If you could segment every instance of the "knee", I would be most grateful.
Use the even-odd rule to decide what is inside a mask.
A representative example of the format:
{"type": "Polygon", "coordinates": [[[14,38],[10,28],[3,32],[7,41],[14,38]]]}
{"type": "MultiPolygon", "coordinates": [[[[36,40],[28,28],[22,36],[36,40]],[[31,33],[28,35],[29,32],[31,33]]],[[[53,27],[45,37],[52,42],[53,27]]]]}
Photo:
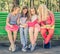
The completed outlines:
{"type": "Polygon", "coordinates": [[[41,31],[41,34],[45,34],[47,32],[41,31]]]}
{"type": "Polygon", "coordinates": [[[11,33],[11,31],[10,30],[6,30],[7,33],[11,33]]]}
{"type": "Polygon", "coordinates": [[[33,32],[33,29],[29,28],[29,32],[33,32]]]}
{"type": "Polygon", "coordinates": [[[50,31],[49,29],[49,34],[54,34],[54,30],[52,28],[50,31]]]}

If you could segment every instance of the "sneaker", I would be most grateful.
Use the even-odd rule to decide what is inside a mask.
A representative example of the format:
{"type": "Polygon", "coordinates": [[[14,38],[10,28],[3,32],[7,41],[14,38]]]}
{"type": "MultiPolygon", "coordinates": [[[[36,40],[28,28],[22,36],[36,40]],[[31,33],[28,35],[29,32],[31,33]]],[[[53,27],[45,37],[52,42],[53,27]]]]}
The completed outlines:
{"type": "Polygon", "coordinates": [[[11,46],[10,44],[9,51],[13,50],[12,49],[11,46]]]}
{"type": "Polygon", "coordinates": [[[25,52],[27,51],[26,48],[22,48],[22,51],[25,52]]]}
{"type": "Polygon", "coordinates": [[[44,48],[48,49],[51,48],[51,43],[50,42],[46,44],[44,44],[44,48]]]}
{"type": "Polygon", "coordinates": [[[32,46],[30,43],[28,47],[30,49],[32,46]]]}
{"type": "Polygon", "coordinates": [[[11,47],[12,50],[10,51],[15,52],[16,48],[16,45],[12,46],[11,47]]]}
{"type": "Polygon", "coordinates": [[[33,46],[32,44],[31,51],[34,51],[36,46],[36,44],[34,44],[33,46]]]}
{"type": "Polygon", "coordinates": [[[25,46],[23,46],[23,50],[25,48],[27,51],[28,47],[27,45],[25,46]]]}

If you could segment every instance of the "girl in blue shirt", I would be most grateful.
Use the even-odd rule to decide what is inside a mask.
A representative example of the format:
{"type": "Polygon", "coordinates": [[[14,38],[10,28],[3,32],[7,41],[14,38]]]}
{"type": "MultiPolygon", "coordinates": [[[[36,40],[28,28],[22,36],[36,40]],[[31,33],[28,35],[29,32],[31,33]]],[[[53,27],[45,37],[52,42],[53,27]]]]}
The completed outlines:
{"type": "Polygon", "coordinates": [[[19,20],[19,14],[18,14],[20,10],[20,7],[18,6],[13,6],[11,11],[8,15],[6,21],[6,29],[10,43],[10,45],[9,50],[13,52],[16,50],[16,46],[15,43],[17,34],[18,28],[19,28],[17,24],[18,24],[19,20]],[[13,33],[13,34],[12,35],[12,33],[13,33]]]}
{"type": "Polygon", "coordinates": [[[29,13],[28,15],[28,9],[25,5],[22,9],[21,15],[20,18],[20,38],[22,46],[22,51],[24,52],[28,51],[26,50],[27,44],[27,40],[28,42],[27,38],[28,40],[28,28],[27,23],[29,16],[28,17],[29,13]]]}

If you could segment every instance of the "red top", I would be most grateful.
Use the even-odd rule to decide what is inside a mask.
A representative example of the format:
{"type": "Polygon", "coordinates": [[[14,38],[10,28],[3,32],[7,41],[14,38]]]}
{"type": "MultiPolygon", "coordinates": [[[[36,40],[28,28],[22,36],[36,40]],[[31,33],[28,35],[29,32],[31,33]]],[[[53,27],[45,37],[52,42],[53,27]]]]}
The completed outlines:
{"type": "Polygon", "coordinates": [[[31,22],[28,22],[28,26],[31,27],[36,26],[34,25],[38,23],[37,20],[38,19],[34,20],[33,22],[29,21],[31,22]]]}
{"type": "Polygon", "coordinates": [[[50,12],[48,17],[46,21],[42,21],[41,20],[40,25],[43,26],[47,24],[48,25],[52,25],[50,26],[54,25],[55,22],[53,13],[50,12]]]}

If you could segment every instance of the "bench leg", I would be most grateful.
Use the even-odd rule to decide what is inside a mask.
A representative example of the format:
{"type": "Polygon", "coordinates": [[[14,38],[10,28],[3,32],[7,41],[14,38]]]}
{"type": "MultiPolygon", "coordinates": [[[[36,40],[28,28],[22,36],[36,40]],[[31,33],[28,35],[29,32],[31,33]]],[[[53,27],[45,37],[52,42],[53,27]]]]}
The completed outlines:
{"type": "Polygon", "coordinates": [[[47,49],[51,48],[51,40],[48,44],[44,44],[44,39],[43,41],[43,48],[47,49]]]}

